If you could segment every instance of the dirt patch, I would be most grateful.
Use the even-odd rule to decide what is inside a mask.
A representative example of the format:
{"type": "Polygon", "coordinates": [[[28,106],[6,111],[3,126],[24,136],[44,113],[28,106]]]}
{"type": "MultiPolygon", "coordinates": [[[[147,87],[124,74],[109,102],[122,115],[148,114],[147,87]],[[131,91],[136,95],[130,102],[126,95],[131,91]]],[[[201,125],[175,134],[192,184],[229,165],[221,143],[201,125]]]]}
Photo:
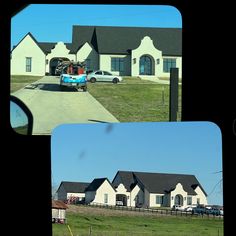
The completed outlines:
{"type": "Polygon", "coordinates": [[[115,209],[110,209],[94,207],[89,206],[75,205],[68,205],[67,213],[76,213],[86,215],[91,215],[110,216],[145,216],[143,215],[150,216],[164,216],[162,215],[168,216],[172,216],[170,215],[166,215],[163,210],[163,214],[159,213],[145,212],[144,213],[141,209],[136,211],[127,210],[115,209]]]}

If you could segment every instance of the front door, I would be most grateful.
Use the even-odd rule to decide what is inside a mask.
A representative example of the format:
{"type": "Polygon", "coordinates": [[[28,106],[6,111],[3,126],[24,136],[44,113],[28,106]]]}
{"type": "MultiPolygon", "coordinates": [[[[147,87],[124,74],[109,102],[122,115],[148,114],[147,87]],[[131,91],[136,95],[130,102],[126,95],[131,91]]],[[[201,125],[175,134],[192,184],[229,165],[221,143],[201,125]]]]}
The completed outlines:
{"type": "Polygon", "coordinates": [[[142,75],[152,75],[152,61],[150,57],[148,56],[143,56],[140,58],[139,67],[139,74],[142,75]]]}
{"type": "Polygon", "coordinates": [[[182,207],[183,203],[183,197],[182,196],[178,194],[178,195],[175,196],[175,205],[181,205],[182,207]]]}

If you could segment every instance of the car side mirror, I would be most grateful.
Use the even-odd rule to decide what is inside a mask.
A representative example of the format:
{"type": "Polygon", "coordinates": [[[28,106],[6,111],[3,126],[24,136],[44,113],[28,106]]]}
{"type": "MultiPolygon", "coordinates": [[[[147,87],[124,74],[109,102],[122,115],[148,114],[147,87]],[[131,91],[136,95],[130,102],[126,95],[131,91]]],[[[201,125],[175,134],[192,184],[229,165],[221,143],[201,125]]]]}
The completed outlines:
{"type": "Polygon", "coordinates": [[[21,134],[26,135],[30,135],[32,134],[33,124],[33,116],[31,112],[25,104],[18,98],[12,95],[10,95],[10,120],[11,126],[15,132],[21,134]]]}

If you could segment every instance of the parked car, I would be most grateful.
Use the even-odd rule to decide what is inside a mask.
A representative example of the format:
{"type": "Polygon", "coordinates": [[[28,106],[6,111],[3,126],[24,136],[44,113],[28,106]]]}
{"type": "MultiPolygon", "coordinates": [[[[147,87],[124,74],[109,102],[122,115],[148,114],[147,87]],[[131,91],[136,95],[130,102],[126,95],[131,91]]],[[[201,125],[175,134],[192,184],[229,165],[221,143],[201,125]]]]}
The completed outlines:
{"type": "Polygon", "coordinates": [[[209,208],[211,209],[206,209],[206,212],[204,213],[209,214],[216,215],[216,216],[220,215],[220,209],[214,208],[209,208]]]}
{"type": "Polygon", "coordinates": [[[92,83],[94,83],[98,81],[105,82],[110,82],[117,83],[122,81],[122,77],[115,75],[111,75],[113,74],[107,71],[99,70],[87,74],[87,80],[91,82],[92,83]]]}
{"type": "Polygon", "coordinates": [[[224,215],[224,211],[222,207],[220,210],[220,215],[224,216],[222,215],[224,215]]]}
{"type": "Polygon", "coordinates": [[[123,206],[123,201],[116,201],[116,205],[119,206],[123,206]]]}
{"type": "Polygon", "coordinates": [[[172,210],[180,211],[184,211],[186,209],[181,205],[173,205],[172,210]]]}
{"type": "Polygon", "coordinates": [[[185,211],[190,212],[192,212],[195,207],[193,206],[189,206],[185,208],[185,211]]]}
{"type": "Polygon", "coordinates": [[[206,206],[200,205],[196,206],[198,207],[193,208],[192,212],[195,214],[205,214],[207,210],[208,209],[204,207],[206,206]]]}

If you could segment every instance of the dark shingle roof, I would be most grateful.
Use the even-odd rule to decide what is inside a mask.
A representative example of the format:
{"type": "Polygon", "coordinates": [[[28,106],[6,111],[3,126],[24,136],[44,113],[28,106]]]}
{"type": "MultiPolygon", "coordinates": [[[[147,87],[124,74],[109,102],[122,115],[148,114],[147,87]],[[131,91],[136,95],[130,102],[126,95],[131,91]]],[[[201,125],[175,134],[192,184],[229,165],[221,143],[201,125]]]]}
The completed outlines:
{"type": "Polygon", "coordinates": [[[56,43],[41,42],[38,42],[38,44],[45,54],[46,54],[50,53],[53,48],[55,47],[56,43]]]}
{"type": "Polygon", "coordinates": [[[177,183],[181,183],[182,184],[185,191],[190,195],[196,195],[195,189],[197,185],[198,186],[199,186],[205,194],[207,196],[206,192],[204,190],[194,175],[178,174],[157,173],[135,172],[124,171],[120,171],[118,172],[120,176],[123,184],[124,184],[127,190],[130,191],[135,183],[139,182],[151,193],[164,193],[169,192],[175,189],[177,183]]]}
{"type": "Polygon", "coordinates": [[[58,189],[62,187],[63,186],[66,192],[75,193],[84,193],[86,188],[88,187],[90,183],[82,182],[76,182],[62,181],[58,189]]]}
{"type": "Polygon", "coordinates": [[[107,178],[97,178],[95,179],[91,182],[91,183],[86,189],[86,191],[95,191],[103,184],[106,179],[114,190],[115,192],[115,190],[113,186],[107,178]]]}
{"type": "Polygon", "coordinates": [[[94,45],[96,44],[94,41],[94,26],[73,26],[72,43],[71,51],[72,53],[76,53],[80,47],[82,47],[86,42],[91,43],[92,41],[94,45]]]}
{"type": "Polygon", "coordinates": [[[128,54],[129,49],[134,49],[139,46],[141,41],[145,36],[149,36],[153,41],[155,47],[163,52],[163,55],[176,56],[182,56],[182,28],[158,28],[136,27],[123,27],[101,26],[73,26],[72,47],[71,52],[75,53],[85,42],[89,42],[99,53],[104,54],[128,54]]]}

